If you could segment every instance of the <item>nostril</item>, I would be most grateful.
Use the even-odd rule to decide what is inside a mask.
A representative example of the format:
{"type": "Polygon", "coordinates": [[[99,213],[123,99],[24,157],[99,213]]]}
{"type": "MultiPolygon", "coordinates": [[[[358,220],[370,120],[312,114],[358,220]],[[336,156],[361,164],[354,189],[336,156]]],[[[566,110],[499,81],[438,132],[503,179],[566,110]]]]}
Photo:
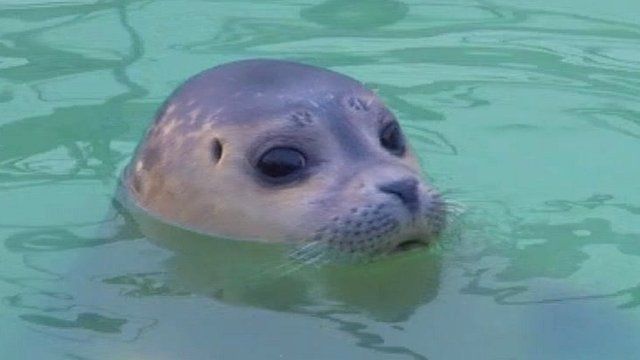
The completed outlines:
{"type": "Polygon", "coordinates": [[[399,180],[378,186],[381,191],[392,194],[400,198],[404,204],[408,207],[411,212],[415,212],[418,207],[418,180],[411,178],[399,180]]]}

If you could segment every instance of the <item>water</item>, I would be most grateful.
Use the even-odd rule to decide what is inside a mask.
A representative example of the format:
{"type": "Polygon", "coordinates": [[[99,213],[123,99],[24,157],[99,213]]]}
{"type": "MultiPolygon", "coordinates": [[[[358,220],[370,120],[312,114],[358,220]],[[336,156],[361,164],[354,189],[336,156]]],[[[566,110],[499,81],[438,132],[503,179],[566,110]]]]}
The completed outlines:
{"type": "Polygon", "coordinates": [[[261,2],[80,1],[54,2],[4,0],[0,6],[0,346],[3,359],[139,359],[343,358],[390,359],[632,359],[640,353],[640,146],[640,1],[461,1],[439,2],[374,0],[365,3],[293,1],[261,2]],[[277,270],[255,273],[276,260],[275,249],[195,240],[169,245],[143,238],[110,218],[110,205],[118,175],[160,102],[185,78],[214,64],[250,57],[273,57],[308,62],[349,74],[372,86],[398,115],[434,184],[466,207],[447,235],[429,250],[364,266],[320,269],[270,268],[277,270]],[[255,256],[263,260],[261,264],[246,264],[255,256]]]}

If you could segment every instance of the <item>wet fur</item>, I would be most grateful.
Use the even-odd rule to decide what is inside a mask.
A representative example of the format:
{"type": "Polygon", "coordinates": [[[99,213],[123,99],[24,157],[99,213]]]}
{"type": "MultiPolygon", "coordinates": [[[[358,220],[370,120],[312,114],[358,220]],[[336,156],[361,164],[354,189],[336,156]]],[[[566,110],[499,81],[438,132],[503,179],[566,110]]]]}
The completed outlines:
{"type": "Polygon", "coordinates": [[[190,79],[172,94],[162,107],[124,174],[123,183],[127,196],[139,207],[170,223],[203,233],[241,239],[276,242],[291,242],[299,246],[294,255],[309,261],[320,261],[327,257],[370,257],[391,252],[402,242],[412,239],[427,242],[442,230],[446,216],[446,204],[435,189],[425,182],[416,159],[409,148],[403,157],[394,156],[380,146],[378,135],[381,126],[396,119],[376,95],[354,79],[328,70],[301,64],[271,60],[248,60],[223,65],[203,72],[190,79]],[[251,165],[253,157],[273,145],[301,147],[309,154],[309,173],[303,180],[284,186],[270,186],[260,181],[251,165]],[[418,205],[414,215],[396,198],[380,191],[380,186],[400,179],[417,179],[418,205]]]}

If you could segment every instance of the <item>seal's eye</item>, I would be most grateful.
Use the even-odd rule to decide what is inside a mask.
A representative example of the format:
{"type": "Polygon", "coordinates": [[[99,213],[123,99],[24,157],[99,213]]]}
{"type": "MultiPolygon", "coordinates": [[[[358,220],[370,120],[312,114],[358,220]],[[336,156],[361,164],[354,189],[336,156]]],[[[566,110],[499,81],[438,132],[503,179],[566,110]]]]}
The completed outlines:
{"type": "Polygon", "coordinates": [[[380,134],[380,144],[385,148],[395,155],[399,156],[403,156],[406,148],[405,141],[398,124],[396,121],[394,121],[383,128],[380,134]]]}
{"type": "Polygon", "coordinates": [[[293,148],[277,147],[266,151],[257,162],[256,167],[261,173],[271,178],[276,178],[281,179],[293,174],[298,171],[304,168],[306,164],[306,157],[299,151],[293,148]]]}

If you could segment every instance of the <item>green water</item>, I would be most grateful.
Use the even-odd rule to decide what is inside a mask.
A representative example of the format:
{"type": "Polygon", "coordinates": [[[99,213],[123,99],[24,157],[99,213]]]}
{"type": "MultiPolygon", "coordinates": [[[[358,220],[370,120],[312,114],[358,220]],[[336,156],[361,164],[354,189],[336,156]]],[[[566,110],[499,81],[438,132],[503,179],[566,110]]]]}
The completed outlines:
{"type": "Polygon", "coordinates": [[[2,359],[635,359],[640,353],[640,1],[552,1],[323,1],[64,1],[4,0],[0,5],[0,350],[2,359]],[[271,57],[308,62],[348,74],[373,87],[397,114],[434,185],[468,209],[453,222],[448,234],[429,250],[373,264],[331,269],[280,269],[253,276],[274,259],[273,249],[249,245],[235,250],[197,238],[169,246],[144,238],[112,218],[110,208],[117,178],[158,105],[184,78],[216,64],[251,57],[271,57]],[[262,264],[246,264],[256,257],[262,264]]]}

